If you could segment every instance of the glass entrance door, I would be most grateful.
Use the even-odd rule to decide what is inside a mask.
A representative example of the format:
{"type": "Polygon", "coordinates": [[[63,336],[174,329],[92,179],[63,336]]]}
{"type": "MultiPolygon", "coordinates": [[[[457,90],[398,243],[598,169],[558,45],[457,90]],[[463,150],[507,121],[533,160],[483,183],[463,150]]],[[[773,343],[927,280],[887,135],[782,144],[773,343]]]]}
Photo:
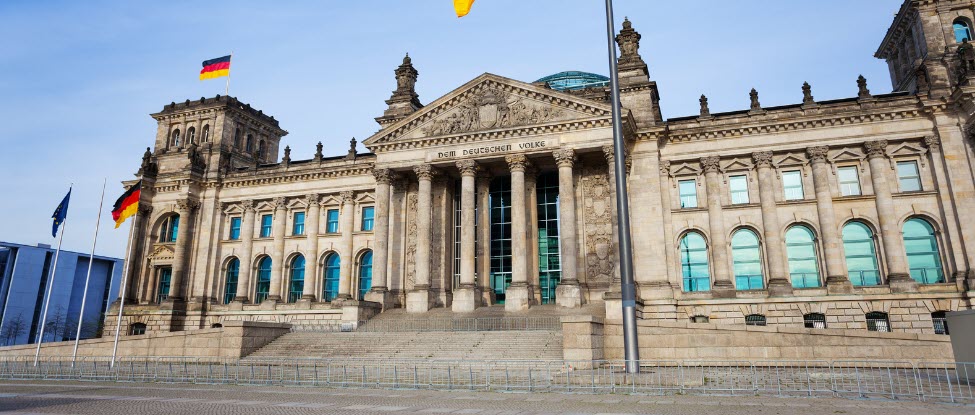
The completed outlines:
{"type": "Polygon", "coordinates": [[[512,257],[511,246],[511,192],[510,177],[496,177],[491,182],[489,196],[491,232],[490,249],[490,279],[491,287],[494,291],[499,304],[503,304],[505,299],[505,291],[511,282],[512,257]]]}
{"type": "Polygon", "coordinates": [[[539,288],[541,296],[541,304],[547,304],[554,303],[556,298],[556,288],[560,281],[561,277],[560,244],[559,235],[559,202],[558,198],[559,188],[558,176],[556,172],[540,174],[536,180],[538,242],[539,262],[539,288]]]}

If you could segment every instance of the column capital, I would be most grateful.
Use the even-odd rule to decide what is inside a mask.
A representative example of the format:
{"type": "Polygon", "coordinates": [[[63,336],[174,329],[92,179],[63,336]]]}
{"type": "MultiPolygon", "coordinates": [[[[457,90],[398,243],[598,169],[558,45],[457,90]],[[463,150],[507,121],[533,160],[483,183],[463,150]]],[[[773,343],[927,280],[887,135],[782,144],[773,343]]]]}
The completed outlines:
{"type": "MultiPolygon", "coordinates": [[[[602,151],[605,158],[608,164],[613,165],[614,163],[615,149],[613,144],[608,144],[601,147],[602,151]]],[[[626,149],[624,148],[623,154],[625,158],[627,155],[626,149]]]]}
{"type": "Polygon", "coordinates": [[[752,158],[754,163],[756,167],[771,167],[772,165],[773,155],[772,151],[760,151],[752,153],[752,158]]]}
{"type": "Polygon", "coordinates": [[[272,202],[275,207],[275,209],[282,209],[282,210],[286,208],[286,200],[288,200],[284,197],[276,197],[278,198],[274,198],[272,202]]]}
{"type": "Polygon", "coordinates": [[[340,192],[339,197],[341,199],[343,204],[353,204],[354,202],[355,192],[350,190],[346,191],[344,191],[340,192]]]}
{"type": "Polygon", "coordinates": [[[876,140],[874,141],[869,141],[864,143],[864,147],[866,151],[868,159],[875,158],[883,158],[887,156],[886,154],[887,144],[888,144],[887,140],[876,140]]]}
{"type": "Polygon", "coordinates": [[[559,149],[552,152],[558,167],[567,167],[572,168],[575,162],[576,157],[574,149],[559,149]]]}
{"type": "Polygon", "coordinates": [[[667,160],[660,160],[659,165],[659,171],[661,175],[666,176],[670,176],[671,172],[671,161],[667,160]]]}
{"type": "Polygon", "coordinates": [[[935,135],[929,135],[924,137],[924,142],[925,146],[929,148],[930,151],[940,151],[941,142],[939,137],[935,135]]]}
{"type": "Polygon", "coordinates": [[[509,167],[510,171],[515,172],[523,172],[529,167],[530,163],[525,155],[509,155],[504,158],[509,167]]]}
{"type": "Polygon", "coordinates": [[[317,193],[313,193],[306,195],[306,202],[308,203],[309,207],[316,205],[320,202],[321,199],[321,195],[317,193]]]}
{"type": "Polygon", "coordinates": [[[255,207],[255,203],[254,200],[248,199],[249,200],[244,200],[240,202],[240,204],[242,208],[245,212],[249,211],[253,211],[255,207]]]}
{"type": "Polygon", "coordinates": [[[480,168],[477,163],[473,160],[461,160],[456,162],[456,166],[460,172],[462,176],[476,176],[480,168]]]}
{"type": "Polygon", "coordinates": [[[700,162],[704,171],[708,173],[714,172],[718,172],[720,165],[720,156],[707,156],[701,158],[700,162]]]}
{"type": "Polygon", "coordinates": [[[373,170],[373,175],[375,180],[377,184],[384,184],[389,185],[393,178],[393,173],[389,169],[383,168],[377,168],[373,170]]]}
{"type": "Polygon", "coordinates": [[[140,204],[138,211],[139,215],[147,217],[148,216],[152,214],[153,208],[151,205],[145,204],[146,205],[140,204]]]}
{"type": "Polygon", "coordinates": [[[437,171],[435,168],[428,164],[421,164],[413,168],[414,172],[420,180],[432,180],[435,175],[436,177],[437,171]]]}
{"type": "Polygon", "coordinates": [[[828,146],[814,146],[806,149],[807,155],[812,163],[826,162],[829,150],[828,146]]]}
{"type": "Polygon", "coordinates": [[[180,212],[187,212],[195,209],[199,206],[199,202],[191,199],[186,199],[182,200],[176,200],[176,210],[180,212]]]}

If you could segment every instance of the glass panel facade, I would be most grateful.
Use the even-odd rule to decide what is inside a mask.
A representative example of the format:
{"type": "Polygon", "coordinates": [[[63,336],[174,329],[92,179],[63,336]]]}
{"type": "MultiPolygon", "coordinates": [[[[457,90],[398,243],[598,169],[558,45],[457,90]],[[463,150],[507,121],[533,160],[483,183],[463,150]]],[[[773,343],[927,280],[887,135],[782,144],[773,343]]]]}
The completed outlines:
{"type": "Polygon", "coordinates": [[[764,288],[764,282],[759,241],[757,235],[752,231],[748,229],[740,229],[734,233],[731,242],[734,274],[736,279],[736,288],[739,290],[756,290],[764,288]]]}
{"type": "Polygon", "coordinates": [[[695,232],[690,232],[683,237],[680,241],[680,253],[683,283],[684,292],[701,291],[710,291],[710,278],[707,246],[703,237],[699,234],[695,232]]]}
{"type": "Polygon", "coordinates": [[[272,263],[271,258],[265,256],[260,261],[258,265],[257,280],[256,284],[254,304],[263,302],[268,297],[271,280],[271,269],[272,263]]]}
{"type": "Polygon", "coordinates": [[[326,227],[326,233],[339,233],[339,211],[336,209],[328,209],[326,215],[327,224],[326,227]]]}
{"type": "Polygon", "coordinates": [[[945,280],[934,230],[927,221],[918,218],[914,218],[905,222],[903,229],[904,244],[909,266],[911,277],[921,284],[943,283],[945,280]]]}
{"type": "Polygon", "coordinates": [[[510,177],[496,177],[491,182],[489,195],[491,230],[490,253],[490,284],[496,295],[498,303],[504,303],[506,289],[511,283],[512,258],[511,245],[511,190],[510,177]]]}
{"type": "Polygon", "coordinates": [[[238,217],[231,218],[230,232],[229,239],[236,240],[240,239],[241,225],[241,219],[242,218],[238,217]]]}
{"type": "Polygon", "coordinates": [[[846,196],[861,195],[861,191],[858,174],[856,166],[846,166],[837,168],[838,179],[840,185],[841,195],[846,196]]]}
{"type": "Polygon", "coordinates": [[[916,162],[913,161],[897,162],[897,170],[900,188],[900,192],[909,192],[922,190],[920,179],[916,162]]]}
{"type": "Polygon", "coordinates": [[[800,200],[804,198],[801,175],[800,171],[797,170],[793,171],[786,171],[781,174],[784,190],[784,195],[786,200],[800,200]]]}
{"type": "Polygon", "coordinates": [[[323,288],[322,301],[332,301],[338,294],[339,289],[340,267],[340,259],[338,253],[330,253],[325,260],[325,266],[323,270],[323,288]]]}
{"type": "Polygon", "coordinates": [[[305,270],[305,260],[302,255],[298,255],[291,262],[290,270],[288,302],[293,303],[300,299],[303,293],[305,270]]]}
{"type": "Polygon", "coordinates": [[[953,24],[953,29],[956,42],[961,43],[967,40],[972,41],[970,29],[967,23],[960,20],[956,20],[953,24]]]}
{"type": "Polygon", "coordinates": [[[225,288],[223,299],[223,304],[228,304],[233,301],[234,297],[236,296],[238,281],[240,262],[238,259],[234,258],[228,263],[226,271],[225,288]]]}
{"type": "Polygon", "coordinates": [[[269,214],[261,216],[261,224],[260,237],[263,238],[271,237],[272,230],[273,216],[269,214]]]}
{"type": "Polygon", "coordinates": [[[681,208],[695,208],[698,206],[697,199],[696,180],[690,179],[692,180],[683,180],[679,181],[679,191],[681,208]]]}
{"type": "Polygon", "coordinates": [[[292,235],[304,235],[305,231],[305,212],[295,212],[293,215],[293,222],[292,235]]]}
{"type": "Polygon", "coordinates": [[[843,227],[843,242],[849,274],[849,278],[854,286],[880,285],[880,276],[872,230],[863,223],[854,221],[847,224],[843,227]]]}
{"type": "MultiPolygon", "coordinates": [[[[461,242],[461,226],[462,216],[461,197],[462,185],[461,180],[455,180],[453,204],[454,208],[453,215],[453,287],[457,289],[460,285],[461,242]]],[[[475,225],[474,229],[475,235],[475,245],[479,241],[477,213],[478,211],[477,197],[475,197],[475,225]]],[[[475,248],[475,263],[477,263],[478,255],[475,248]]],[[[478,276],[475,273],[475,282],[478,276]]]]}
{"type": "Polygon", "coordinates": [[[371,250],[365,252],[361,257],[359,270],[358,293],[358,300],[364,300],[365,294],[371,289],[373,265],[373,254],[371,250]]]}
{"type": "Polygon", "coordinates": [[[171,287],[172,269],[171,267],[163,267],[159,269],[159,276],[157,292],[157,302],[161,303],[164,300],[168,299],[171,287]]]}
{"type": "Polygon", "coordinates": [[[732,204],[745,204],[749,202],[747,183],[747,176],[743,175],[739,175],[735,176],[730,176],[729,181],[729,185],[731,196],[731,200],[732,204]]]}
{"type": "Polygon", "coordinates": [[[364,207],[362,210],[362,216],[361,231],[372,231],[374,227],[374,207],[364,207]]]}
{"type": "Polygon", "coordinates": [[[538,176],[536,183],[538,241],[539,257],[539,287],[541,295],[541,304],[547,304],[554,303],[556,298],[556,288],[561,278],[559,227],[559,180],[557,172],[543,174],[538,176]]]}
{"type": "Polygon", "coordinates": [[[813,234],[807,227],[801,225],[797,225],[789,228],[785,236],[786,248],[790,277],[794,288],[808,288],[820,286],[820,279],[818,271],[818,261],[813,234]]]}

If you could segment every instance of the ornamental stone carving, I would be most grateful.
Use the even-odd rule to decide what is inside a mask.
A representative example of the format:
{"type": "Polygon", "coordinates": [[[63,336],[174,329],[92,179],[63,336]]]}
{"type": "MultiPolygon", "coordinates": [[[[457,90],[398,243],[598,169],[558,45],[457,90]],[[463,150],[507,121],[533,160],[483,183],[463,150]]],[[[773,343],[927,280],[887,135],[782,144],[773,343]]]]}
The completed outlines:
{"type": "Polygon", "coordinates": [[[476,162],[473,160],[461,160],[456,162],[456,166],[460,172],[462,176],[476,176],[476,175],[480,169],[476,162]]]}
{"type": "Polygon", "coordinates": [[[756,167],[771,167],[772,163],[773,153],[770,151],[760,151],[752,153],[753,160],[756,167]]]}
{"type": "Polygon", "coordinates": [[[286,207],[286,198],[284,197],[278,197],[273,199],[273,202],[272,202],[276,209],[285,209],[286,207]]]}
{"type": "Polygon", "coordinates": [[[632,28],[631,22],[625,17],[623,24],[623,28],[615,39],[621,52],[620,56],[618,61],[620,65],[643,63],[642,59],[638,52],[639,48],[639,43],[642,36],[638,32],[632,28]]]}
{"type": "Polygon", "coordinates": [[[146,205],[140,204],[138,211],[139,215],[147,217],[151,215],[153,208],[151,205],[146,205]]]}
{"type": "Polygon", "coordinates": [[[432,180],[436,173],[435,169],[431,166],[427,164],[424,164],[413,167],[414,172],[420,180],[432,180]]]}
{"type": "Polygon", "coordinates": [[[373,172],[374,177],[377,184],[390,184],[392,180],[392,175],[389,169],[382,168],[380,169],[374,169],[373,172]]]}
{"type": "Polygon", "coordinates": [[[312,205],[318,204],[321,199],[320,195],[316,193],[314,193],[306,195],[306,201],[309,207],[314,206],[312,205]]]}
{"type": "Polygon", "coordinates": [[[558,167],[567,167],[571,168],[574,164],[576,156],[574,150],[570,149],[561,149],[555,150],[552,154],[556,161],[558,167]]]}
{"type": "Polygon", "coordinates": [[[340,192],[339,197],[342,201],[342,203],[347,204],[353,204],[355,201],[354,196],[355,198],[355,194],[354,191],[344,191],[340,192]]]}
{"type": "Polygon", "coordinates": [[[720,156],[708,156],[706,157],[702,157],[700,160],[703,170],[707,173],[718,172],[720,167],[720,156]]]}
{"type": "Polygon", "coordinates": [[[877,140],[875,141],[867,141],[864,145],[868,158],[882,157],[886,157],[886,151],[888,142],[885,140],[877,140]]]}
{"type": "Polygon", "coordinates": [[[411,290],[415,287],[416,280],[415,266],[416,262],[418,225],[417,219],[418,205],[418,197],[415,186],[410,191],[407,197],[407,222],[406,226],[407,232],[406,263],[406,273],[405,290],[411,290]]]}
{"type": "Polygon", "coordinates": [[[591,287],[607,287],[610,283],[617,258],[613,249],[611,212],[613,208],[610,196],[611,191],[607,172],[601,168],[585,168],[582,174],[581,186],[583,191],[583,216],[585,243],[585,261],[587,281],[591,287]]]}
{"type": "Polygon", "coordinates": [[[663,176],[667,176],[669,177],[671,173],[671,162],[668,160],[661,160],[659,164],[659,170],[661,175],[663,176]]]}
{"type": "Polygon", "coordinates": [[[826,162],[829,148],[826,146],[815,146],[807,148],[807,154],[809,158],[812,163],[826,162]]]}
{"type": "Polygon", "coordinates": [[[180,212],[188,212],[195,209],[199,206],[199,202],[191,199],[184,200],[180,200],[176,201],[176,210],[180,212]]]}
{"type": "Polygon", "coordinates": [[[929,148],[932,151],[939,151],[941,146],[940,139],[936,136],[931,135],[924,137],[924,142],[925,146],[929,148]]]}
{"type": "Polygon", "coordinates": [[[514,172],[518,171],[523,172],[526,170],[529,164],[527,157],[519,154],[520,155],[509,155],[504,158],[509,167],[510,171],[514,172]]]}
{"type": "Polygon", "coordinates": [[[422,130],[426,135],[439,135],[460,133],[495,128],[507,128],[540,123],[549,121],[561,116],[564,112],[561,108],[539,105],[519,97],[514,97],[507,91],[500,87],[488,86],[483,88],[458,106],[450,111],[450,114],[435,120],[422,130]]]}
{"type": "Polygon", "coordinates": [[[244,211],[253,211],[255,207],[255,204],[253,200],[244,200],[239,203],[244,211]]]}

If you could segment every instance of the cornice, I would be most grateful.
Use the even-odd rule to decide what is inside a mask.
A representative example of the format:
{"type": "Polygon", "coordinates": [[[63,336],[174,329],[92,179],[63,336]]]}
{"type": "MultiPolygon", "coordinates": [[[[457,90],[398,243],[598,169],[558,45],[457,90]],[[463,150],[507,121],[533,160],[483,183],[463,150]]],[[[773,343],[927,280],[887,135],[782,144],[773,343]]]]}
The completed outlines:
{"type": "Polygon", "coordinates": [[[279,174],[225,179],[222,184],[224,188],[238,188],[252,186],[284,183],[345,177],[354,176],[367,176],[372,178],[373,164],[362,164],[352,168],[327,171],[286,172],[279,174]]]}

